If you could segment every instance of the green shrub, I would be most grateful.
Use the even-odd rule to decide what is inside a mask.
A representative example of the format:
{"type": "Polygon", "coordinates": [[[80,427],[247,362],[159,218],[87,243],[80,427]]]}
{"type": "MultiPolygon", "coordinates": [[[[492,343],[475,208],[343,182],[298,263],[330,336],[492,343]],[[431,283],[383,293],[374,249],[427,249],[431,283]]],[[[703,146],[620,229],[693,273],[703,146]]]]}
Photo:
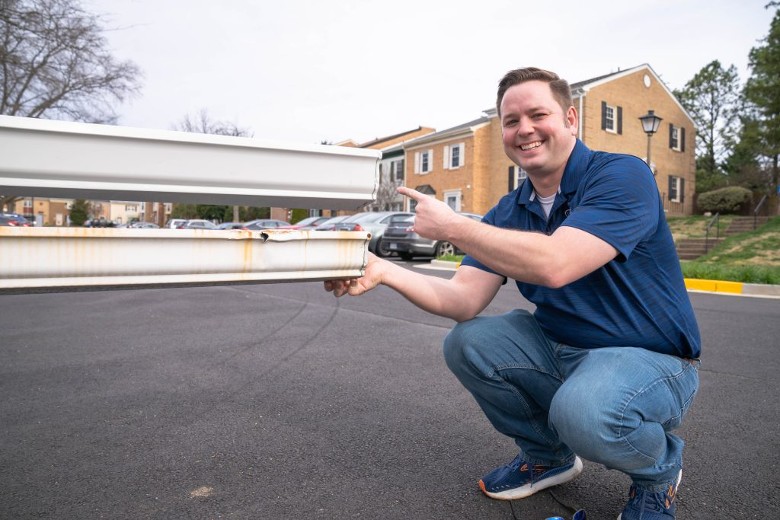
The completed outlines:
{"type": "Polygon", "coordinates": [[[708,192],[702,193],[698,196],[697,202],[698,210],[703,211],[718,212],[722,214],[737,213],[747,204],[751,201],[752,197],[751,191],[745,188],[736,186],[723,188],[708,192]]]}
{"type": "Polygon", "coordinates": [[[76,199],[72,204],[70,215],[71,224],[75,226],[82,226],[89,217],[90,206],[88,201],[81,199],[76,199]]]}
{"type": "Polygon", "coordinates": [[[290,224],[294,224],[310,216],[308,209],[292,209],[291,212],[290,224]]]}

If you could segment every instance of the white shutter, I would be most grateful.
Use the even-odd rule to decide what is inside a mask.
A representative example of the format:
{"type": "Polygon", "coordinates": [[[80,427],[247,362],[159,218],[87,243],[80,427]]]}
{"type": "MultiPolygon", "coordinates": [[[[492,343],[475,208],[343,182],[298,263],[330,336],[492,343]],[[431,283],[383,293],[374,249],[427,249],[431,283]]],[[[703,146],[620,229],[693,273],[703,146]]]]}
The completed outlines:
{"type": "Polygon", "coordinates": [[[464,166],[465,164],[465,144],[463,143],[458,144],[459,150],[459,166],[464,166]]]}
{"type": "Polygon", "coordinates": [[[449,146],[444,146],[443,151],[443,167],[445,170],[450,168],[450,163],[449,146]]]}
{"type": "Polygon", "coordinates": [[[422,152],[415,152],[415,163],[414,170],[415,174],[419,174],[420,172],[420,153],[422,152]]]}
{"type": "Polygon", "coordinates": [[[433,166],[434,156],[433,149],[431,149],[428,151],[429,153],[428,169],[427,171],[429,172],[433,170],[433,166]]]}

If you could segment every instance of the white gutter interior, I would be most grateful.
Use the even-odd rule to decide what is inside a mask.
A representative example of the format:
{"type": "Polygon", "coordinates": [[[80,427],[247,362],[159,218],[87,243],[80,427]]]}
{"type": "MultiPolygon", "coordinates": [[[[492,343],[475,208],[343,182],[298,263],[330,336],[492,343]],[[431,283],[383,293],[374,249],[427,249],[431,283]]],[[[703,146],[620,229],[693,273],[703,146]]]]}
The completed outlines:
{"type": "MultiPolygon", "coordinates": [[[[380,151],[332,146],[294,146],[246,138],[139,129],[0,116],[0,194],[109,200],[206,203],[296,208],[355,209],[374,200],[377,191],[380,151]]],[[[152,286],[163,285],[295,281],[354,278],[363,275],[370,236],[367,232],[318,232],[282,230],[245,231],[85,228],[26,228],[0,227],[0,292],[54,288],[152,286]]]]}
{"type": "Polygon", "coordinates": [[[5,195],[38,196],[100,200],[158,201],[279,207],[355,210],[363,204],[374,200],[378,184],[378,167],[381,151],[323,145],[295,146],[249,138],[130,128],[6,116],[0,116],[0,193],[5,195]]]}

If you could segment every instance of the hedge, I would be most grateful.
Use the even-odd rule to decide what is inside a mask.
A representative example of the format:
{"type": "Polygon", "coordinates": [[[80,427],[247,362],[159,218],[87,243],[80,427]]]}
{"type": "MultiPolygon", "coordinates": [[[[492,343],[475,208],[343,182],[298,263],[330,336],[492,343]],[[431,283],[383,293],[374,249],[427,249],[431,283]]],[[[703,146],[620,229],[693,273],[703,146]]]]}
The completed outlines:
{"type": "Polygon", "coordinates": [[[752,192],[745,188],[736,186],[723,188],[699,194],[697,201],[698,209],[703,212],[709,211],[714,213],[718,212],[722,214],[732,214],[739,213],[743,206],[752,200],[752,192]]]}

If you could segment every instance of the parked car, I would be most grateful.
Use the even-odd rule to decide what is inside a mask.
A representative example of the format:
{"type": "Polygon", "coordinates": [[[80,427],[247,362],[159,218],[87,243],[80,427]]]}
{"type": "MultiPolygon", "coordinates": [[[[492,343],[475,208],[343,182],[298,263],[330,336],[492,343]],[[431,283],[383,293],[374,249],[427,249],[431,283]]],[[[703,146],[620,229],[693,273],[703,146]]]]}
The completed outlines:
{"type": "Polygon", "coordinates": [[[138,221],[127,224],[126,228],[141,229],[159,229],[159,227],[156,223],[138,221]]]}
{"type": "Polygon", "coordinates": [[[13,213],[2,213],[0,216],[0,226],[21,227],[28,227],[33,226],[31,222],[21,215],[13,213]]]}
{"type": "Polygon", "coordinates": [[[83,222],[83,227],[99,228],[103,228],[116,227],[116,223],[112,221],[108,220],[103,217],[96,219],[87,220],[83,222]]]}
{"type": "Polygon", "coordinates": [[[201,219],[190,219],[179,225],[176,229],[199,229],[216,230],[217,226],[212,222],[207,220],[201,219]]]}
{"type": "Polygon", "coordinates": [[[384,257],[388,256],[393,252],[381,246],[382,238],[385,230],[391,222],[396,222],[406,217],[413,216],[414,213],[383,211],[378,212],[364,212],[353,215],[336,224],[335,230],[364,231],[371,232],[371,236],[368,247],[370,251],[380,257],[384,257]]]}
{"type": "Polygon", "coordinates": [[[313,229],[320,224],[330,219],[330,217],[320,216],[306,218],[294,224],[287,226],[288,229],[307,230],[313,229]]]}
{"type": "MultiPolygon", "coordinates": [[[[461,254],[462,252],[448,241],[442,241],[430,240],[422,237],[413,231],[414,221],[414,214],[404,219],[397,220],[387,227],[384,233],[381,247],[389,251],[397,253],[403,260],[408,260],[416,256],[422,256],[439,257],[445,255],[461,254]]],[[[481,221],[483,216],[471,213],[460,213],[475,220],[481,221]]]]}
{"type": "Polygon", "coordinates": [[[348,215],[339,216],[331,217],[316,226],[313,230],[320,231],[330,231],[335,230],[336,224],[344,220],[350,216],[348,215]]]}
{"type": "Polygon", "coordinates": [[[184,224],[187,220],[188,219],[184,219],[175,218],[171,219],[170,219],[165,223],[164,228],[175,229],[179,228],[180,225],[184,224]]]}
{"type": "Polygon", "coordinates": [[[290,226],[289,222],[279,220],[271,219],[259,219],[244,223],[241,229],[248,230],[257,230],[272,229],[288,227],[290,226]]]}
{"type": "Polygon", "coordinates": [[[217,229],[224,230],[226,230],[243,229],[244,225],[244,223],[238,222],[227,222],[217,225],[217,229]]]}

